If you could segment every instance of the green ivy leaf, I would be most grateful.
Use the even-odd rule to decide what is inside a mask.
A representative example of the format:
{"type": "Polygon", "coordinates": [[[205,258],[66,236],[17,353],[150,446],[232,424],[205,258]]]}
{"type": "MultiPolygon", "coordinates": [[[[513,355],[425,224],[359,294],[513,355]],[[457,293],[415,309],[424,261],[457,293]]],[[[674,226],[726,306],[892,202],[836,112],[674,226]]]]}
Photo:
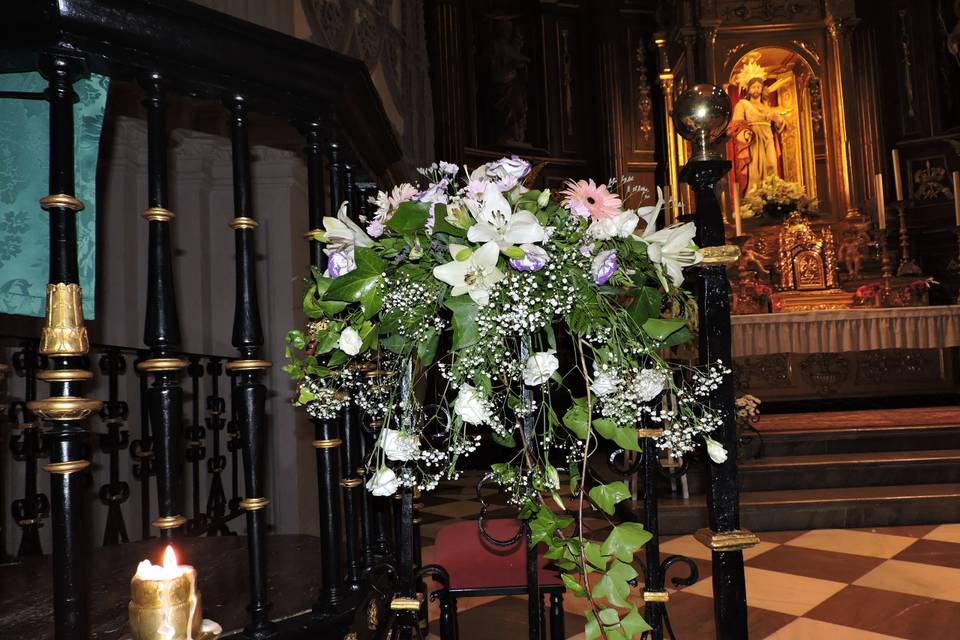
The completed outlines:
{"type": "Polygon", "coordinates": [[[653,629],[642,617],[635,606],[630,608],[629,613],[621,619],[620,623],[625,633],[626,637],[631,638],[635,638],[639,637],[644,633],[653,629]]]}
{"type": "Polygon", "coordinates": [[[360,298],[361,308],[364,319],[370,319],[382,309],[383,305],[383,298],[382,287],[378,286],[374,286],[367,290],[360,298]]]}
{"type": "Polygon", "coordinates": [[[503,254],[509,258],[518,259],[522,259],[526,257],[526,253],[522,249],[518,247],[513,246],[507,248],[502,251],[503,254]]]}
{"type": "Polygon", "coordinates": [[[687,325],[687,321],[682,318],[663,319],[659,318],[649,318],[643,323],[642,327],[645,333],[655,340],[662,341],[666,340],[669,336],[687,325]]]}
{"type": "Polygon", "coordinates": [[[433,363],[436,353],[438,347],[440,334],[435,329],[428,332],[426,339],[418,342],[417,347],[417,357],[423,367],[427,368],[433,363]]]}
{"type": "Polygon", "coordinates": [[[585,640],[595,640],[601,637],[601,630],[600,625],[595,616],[594,612],[591,610],[587,610],[583,612],[587,620],[584,629],[585,640]]]}
{"type": "Polygon", "coordinates": [[[588,494],[591,500],[608,515],[613,515],[616,504],[630,498],[630,493],[625,483],[621,481],[614,482],[597,486],[591,489],[588,494]]]}
{"type": "Polygon", "coordinates": [[[402,354],[407,346],[407,341],[402,335],[394,334],[380,340],[381,346],[390,351],[397,354],[402,354]]]}
{"type": "Polygon", "coordinates": [[[381,274],[384,270],[384,262],[373,248],[359,247],[354,247],[354,257],[357,270],[370,274],[381,274]]]}
{"type": "Polygon", "coordinates": [[[299,393],[296,404],[300,405],[304,405],[316,399],[316,396],[308,389],[304,386],[300,386],[299,393]]]}
{"type": "Polygon", "coordinates": [[[587,568],[588,572],[592,570],[605,570],[609,561],[602,553],[601,545],[591,542],[587,542],[583,549],[586,560],[588,564],[587,568]]]}
{"type": "Polygon", "coordinates": [[[653,318],[659,318],[660,313],[661,297],[660,291],[652,287],[643,287],[638,294],[629,308],[628,312],[633,319],[638,325],[643,326],[648,319],[653,318]]]}
{"type": "Polygon", "coordinates": [[[690,342],[694,339],[694,335],[686,325],[679,330],[670,335],[663,343],[662,346],[666,348],[682,345],[690,342]]]}
{"type": "Polygon", "coordinates": [[[317,355],[328,353],[338,345],[340,336],[338,331],[328,330],[318,334],[316,343],[315,352],[317,355]]]}
{"type": "Polygon", "coordinates": [[[568,574],[564,573],[561,576],[562,581],[568,590],[576,596],[579,597],[585,597],[587,593],[586,589],[576,580],[568,574]]]}
{"type": "Polygon", "coordinates": [[[628,427],[616,427],[613,432],[611,439],[619,446],[625,450],[639,452],[641,449],[636,428],[628,427]]]}
{"type": "Polygon", "coordinates": [[[480,337],[476,319],[479,308],[468,296],[449,297],[443,304],[453,312],[453,317],[452,321],[454,334],[452,348],[454,350],[462,349],[476,344],[480,337]]]}
{"type": "Polygon", "coordinates": [[[412,233],[423,228],[429,217],[429,205],[422,203],[408,201],[400,204],[394,213],[386,223],[386,226],[401,235],[412,233]]]}
{"type": "Polygon", "coordinates": [[[287,343],[297,349],[304,349],[306,345],[306,339],[302,331],[296,330],[292,330],[287,333],[287,343]]]}
{"type": "Polygon", "coordinates": [[[613,626],[619,624],[620,620],[618,611],[612,608],[605,608],[600,610],[599,615],[600,622],[607,626],[613,626]]]}
{"type": "Polygon", "coordinates": [[[382,283],[382,276],[380,272],[374,273],[365,272],[360,270],[354,270],[333,280],[327,292],[325,297],[329,299],[347,302],[355,302],[359,300],[372,289],[376,288],[382,283]]]}
{"type": "Polygon", "coordinates": [[[563,417],[563,422],[564,426],[582,440],[586,439],[589,425],[589,418],[585,406],[581,403],[577,403],[566,412],[563,417]]]}
{"type": "Polygon", "coordinates": [[[652,538],[652,534],[644,529],[641,524],[627,522],[615,526],[602,544],[601,551],[604,556],[610,556],[615,555],[621,562],[632,562],[635,553],[652,538]]]}
{"type": "Polygon", "coordinates": [[[511,449],[516,447],[516,442],[514,437],[511,432],[503,436],[496,433],[492,433],[491,436],[495,443],[507,448],[511,448],[511,449]]]}
{"type": "Polygon", "coordinates": [[[617,427],[616,423],[610,419],[600,418],[593,420],[592,424],[595,430],[604,438],[612,440],[616,431],[617,427]]]}

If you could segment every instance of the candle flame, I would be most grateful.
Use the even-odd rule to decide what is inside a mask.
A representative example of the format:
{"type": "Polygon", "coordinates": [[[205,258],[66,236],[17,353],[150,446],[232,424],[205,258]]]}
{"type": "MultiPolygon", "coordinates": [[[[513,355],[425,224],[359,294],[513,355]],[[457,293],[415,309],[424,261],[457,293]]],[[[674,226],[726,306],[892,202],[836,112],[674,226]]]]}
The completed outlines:
{"type": "Polygon", "coordinates": [[[174,550],[172,546],[168,545],[165,550],[163,557],[163,565],[164,569],[176,569],[178,565],[178,561],[174,550]]]}

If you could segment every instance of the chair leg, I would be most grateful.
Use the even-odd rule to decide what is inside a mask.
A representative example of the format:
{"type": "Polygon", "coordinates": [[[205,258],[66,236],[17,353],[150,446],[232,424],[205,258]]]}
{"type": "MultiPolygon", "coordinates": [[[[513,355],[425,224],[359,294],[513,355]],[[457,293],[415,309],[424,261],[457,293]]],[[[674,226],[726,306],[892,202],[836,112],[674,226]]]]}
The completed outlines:
{"type": "Polygon", "coordinates": [[[565,621],[563,607],[563,594],[560,592],[550,594],[550,636],[551,640],[565,640],[565,621]]]}
{"type": "Polygon", "coordinates": [[[458,640],[457,602],[454,596],[448,595],[440,600],[440,606],[439,622],[440,630],[440,636],[441,640],[458,640]]]}

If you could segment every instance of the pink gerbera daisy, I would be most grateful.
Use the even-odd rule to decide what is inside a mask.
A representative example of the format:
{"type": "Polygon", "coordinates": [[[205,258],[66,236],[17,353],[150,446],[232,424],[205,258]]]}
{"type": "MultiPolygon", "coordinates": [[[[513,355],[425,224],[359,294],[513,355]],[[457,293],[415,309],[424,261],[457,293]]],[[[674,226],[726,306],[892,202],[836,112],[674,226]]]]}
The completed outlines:
{"type": "Polygon", "coordinates": [[[560,193],[566,197],[564,204],[575,214],[581,217],[596,220],[601,220],[614,217],[620,213],[622,202],[619,196],[608,191],[606,185],[596,185],[592,179],[588,181],[580,180],[575,182],[571,180],[566,183],[566,189],[560,193]]]}

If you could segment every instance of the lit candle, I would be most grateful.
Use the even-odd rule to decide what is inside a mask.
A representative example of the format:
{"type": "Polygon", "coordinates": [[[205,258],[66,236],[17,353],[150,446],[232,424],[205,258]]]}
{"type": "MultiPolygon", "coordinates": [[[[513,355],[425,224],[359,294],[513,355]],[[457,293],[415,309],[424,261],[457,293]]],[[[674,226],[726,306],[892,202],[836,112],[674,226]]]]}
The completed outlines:
{"type": "Polygon", "coordinates": [[[875,177],[876,182],[875,187],[877,203],[878,227],[881,230],[886,230],[885,208],[883,186],[883,175],[878,173],[875,177]]]}
{"type": "Polygon", "coordinates": [[[894,175],[896,197],[898,201],[903,201],[903,193],[898,149],[894,148],[892,151],[892,156],[894,175]]]}
{"type": "Polygon", "coordinates": [[[954,195],[955,217],[957,226],[960,226],[960,171],[952,171],[952,182],[954,195]]]}
{"type": "Polygon", "coordinates": [[[733,192],[733,206],[735,222],[736,234],[738,237],[743,235],[742,230],[742,221],[740,207],[740,202],[739,185],[735,181],[733,192]]]}
{"type": "Polygon", "coordinates": [[[196,570],[191,566],[178,564],[173,548],[167,545],[163,558],[163,565],[155,565],[146,559],[138,565],[136,573],[131,581],[132,598],[129,605],[130,632],[133,640],[200,640],[202,626],[201,603],[200,594],[196,587],[196,570]]]}

